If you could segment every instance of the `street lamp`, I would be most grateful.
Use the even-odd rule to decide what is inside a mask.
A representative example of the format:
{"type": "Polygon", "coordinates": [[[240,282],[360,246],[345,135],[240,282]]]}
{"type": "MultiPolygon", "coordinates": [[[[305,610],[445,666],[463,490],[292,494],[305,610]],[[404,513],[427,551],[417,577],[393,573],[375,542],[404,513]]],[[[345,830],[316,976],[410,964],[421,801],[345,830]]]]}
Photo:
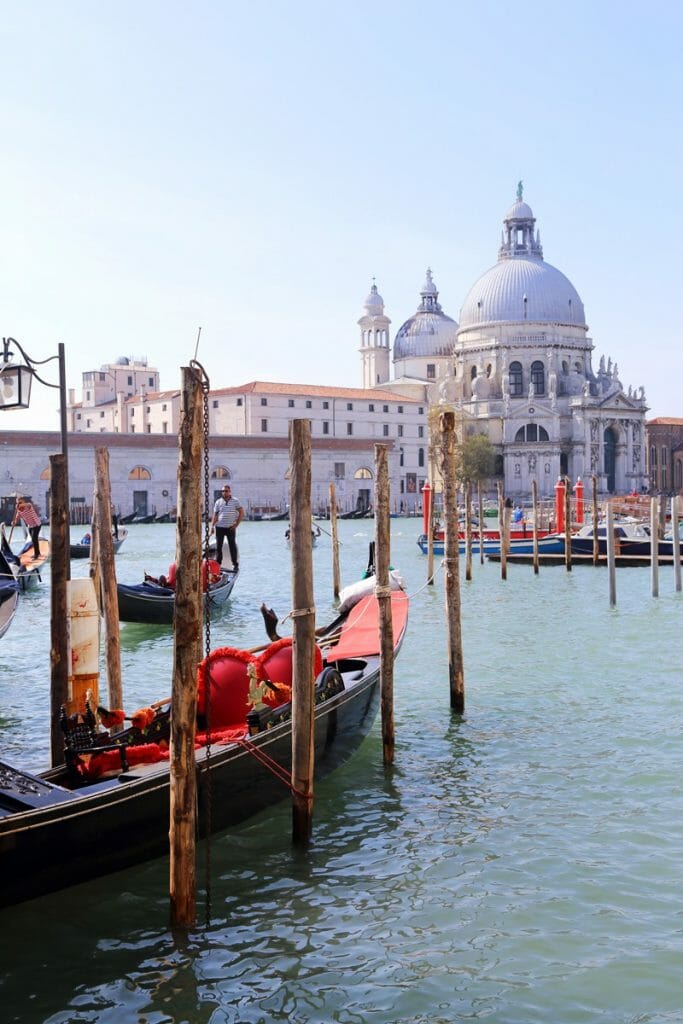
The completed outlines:
{"type": "Polygon", "coordinates": [[[31,359],[19,342],[12,337],[2,337],[3,350],[0,359],[0,411],[29,407],[30,402],[31,384],[34,377],[45,386],[60,390],[60,421],[62,454],[65,459],[66,471],[68,475],[68,462],[66,388],[64,345],[59,343],[58,354],[43,360],[31,359]],[[59,382],[55,383],[45,380],[36,367],[41,367],[55,360],[59,363],[59,382]],[[20,358],[16,362],[13,347],[17,350],[20,358]]]}

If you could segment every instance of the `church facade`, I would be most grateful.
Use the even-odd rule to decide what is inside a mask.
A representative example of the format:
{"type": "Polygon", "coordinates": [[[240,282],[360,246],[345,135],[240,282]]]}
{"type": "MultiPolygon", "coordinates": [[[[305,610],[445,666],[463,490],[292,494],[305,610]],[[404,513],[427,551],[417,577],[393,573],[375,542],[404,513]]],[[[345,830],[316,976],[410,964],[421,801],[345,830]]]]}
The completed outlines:
{"type": "Polygon", "coordinates": [[[647,407],[643,388],[623,387],[616,363],[601,357],[596,370],[593,365],[593,347],[580,295],[563,273],[545,261],[533,211],[523,199],[520,182],[516,200],[505,216],[497,262],[476,280],[463,301],[458,324],[443,313],[432,276],[428,269],[417,312],[398,330],[393,347],[393,380],[388,380],[390,361],[386,340],[388,323],[382,300],[374,284],[359,322],[364,386],[391,388],[429,404],[454,409],[462,434],[485,433],[496,450],[506,495],[528,496],[535,480],[540,497],[552,495],[558,475],[587,480],[595,474],[600,494],[640,492],[646,485],[645,419],[647,407]]]}

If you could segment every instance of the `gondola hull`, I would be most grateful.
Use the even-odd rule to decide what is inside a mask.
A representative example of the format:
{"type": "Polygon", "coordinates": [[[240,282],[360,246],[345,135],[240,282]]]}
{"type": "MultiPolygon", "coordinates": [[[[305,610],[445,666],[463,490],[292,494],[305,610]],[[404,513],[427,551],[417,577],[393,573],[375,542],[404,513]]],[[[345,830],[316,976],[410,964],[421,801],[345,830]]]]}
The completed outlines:
{"type": "MultiPolygon", "coordinates": [[[[145,581],[139,584],[131,584],[117,583],[117,589],[119,616],[119,621],[164,625],[172,624],[175,605],[175,591],[151,581],[145,581]]],[[[203,598],[213,615],[227,603],[239,572],[222,570],[220,582],[209,585],[208,592],[203,598]]]]}
{"type": "MultiPolygon", "coordinates": [[[[73,559],[81,559],[90,558],[91,543],[84,543],[80,542],[75,544],[70,544],[70,557],[73,559]]],[[[118,538],[113,538],[114,554],[118,553],[127,536],[128,531],[125,529],[120,529],[118,538]]]]}
{"type": "MultiPolygon", "coordinates": [[[[9,905],[116,871],[168,853],[169,805],[169,781],[168,762],[134,767],[116,777],[73,791],[59,785],[65,781],[65,768],[54,769],[39,777],[20,774],[0,763],[0,876],[4,881],[0,891],[0,905],[9,905]]],[[[288,796],[288,787],[239,743],[213,744],[208,762],[205,747],[196,751],[200,831],[206,827],[205,807],[210,798],[212,830],[217,831],[235,825],[288,796]]],[[[346,761],[371,729],[380,701],[378,654],[332,660],[344,681],[344,689],[314,706],[315,779],[323,778],[346,761]]],[[[251,736],[248,744],[270,757],[287,771],[291,771],[291,720],[283,720],[251,736]]],[[[403,624],[395,636],[395,651],[400,647],[407,619],[407,599],[404,594],[403,624]]]]}

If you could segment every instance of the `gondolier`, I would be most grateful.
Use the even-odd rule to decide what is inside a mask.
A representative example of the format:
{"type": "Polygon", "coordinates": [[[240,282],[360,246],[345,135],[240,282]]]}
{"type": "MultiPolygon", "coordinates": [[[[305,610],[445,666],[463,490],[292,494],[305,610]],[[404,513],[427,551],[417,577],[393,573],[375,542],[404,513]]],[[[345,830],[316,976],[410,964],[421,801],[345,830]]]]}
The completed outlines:
{"type": "Polygon", "coordinates": [[[216,560],[222,566],[223,550],[223,541],[227,538],[232,563],[235,571],[239,569],[237,544],[236,543],[236,530],[243,518],[244,514],[243,508],[238,499],[232,496],[230,485],[223,485],[221,495],[215,503],[211,526],[211,532],[216,532],[216,560]]]}
{"type": "Polygon", "coordinates": [[[16,504],[16,510],[13,522],[16,526],[20,518],[24,523],[33,544],[35,559],[39,559],[41,555],[39,541],[39,537],[41,525],[41,520],[36,510],[30,501],[20,497],[16,504]]]}

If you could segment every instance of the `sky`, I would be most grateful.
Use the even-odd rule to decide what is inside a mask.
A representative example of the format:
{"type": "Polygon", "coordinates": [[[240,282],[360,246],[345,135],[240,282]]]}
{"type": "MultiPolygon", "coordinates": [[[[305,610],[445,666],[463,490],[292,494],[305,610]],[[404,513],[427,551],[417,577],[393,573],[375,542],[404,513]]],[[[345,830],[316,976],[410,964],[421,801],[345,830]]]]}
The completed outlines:
{"type": "MultiPolygon", "coordinates": [[[[0,113],[3,151],[0,163],[2,337],[16,337],[33,360],[49,358],[65,343],[68,384],[80,394],[82,374],[123,356],[147,358],[166,390],[180,386],[180,368],[197,355],[215,389],[260,380],[360,387],[359,316],[374,278],[395,331],[416,310],[426,268],[431,266],[444,311],[456,320],[470,286],[496,261],[503,219],[521,181],[540,230],[545,259],[566,274],[581,295],[594,346],[593,369],[603,354],[617,362],[623,385],[645,386],[649,416],[683,416],[680,281],[683,72],[683,8],[675,3],[589,2],[401,2],[218,2],[50,0],[0,2],[3,67],[0,113]]],[[[59,429],[58,392],[34,384],[30,411],[3,414],[4,429],[59,429]]],[[[57,382],[57,362],[43,368],[57,382]]]]}

